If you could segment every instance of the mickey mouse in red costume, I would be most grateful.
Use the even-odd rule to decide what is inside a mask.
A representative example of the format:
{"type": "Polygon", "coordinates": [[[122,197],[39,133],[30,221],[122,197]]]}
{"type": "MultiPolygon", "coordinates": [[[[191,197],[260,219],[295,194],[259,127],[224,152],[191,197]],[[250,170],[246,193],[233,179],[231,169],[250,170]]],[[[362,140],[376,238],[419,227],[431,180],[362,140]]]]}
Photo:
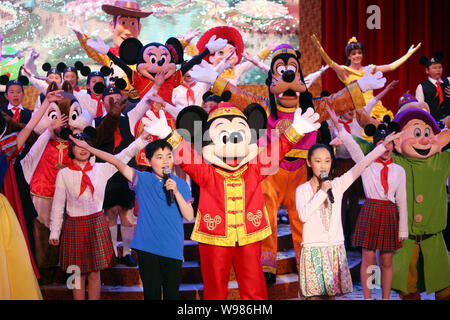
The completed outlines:
{"type": "Polygon", "coordinates": [[[261,241],[272,233],[264,203],[261,185],[262,181],[277,168],[286,153],[307,133],[317,130],[320,125],[317,121],[319,116],[310,108],[303,115],[300,109],[295,112],[293,122],[280,138],[261,152],[257,146],[258,133],[265,129],[267,124],[266,111],[258,104],[251,104],[242,111],[231,103],[222,102],[208,114],[199,106],[190,106],[182,110],[177,117],[177,131],[172,131],[161,110],[158,119],[151,110],[147,112],[148,119],[144,118],[145,129],[151,134],[167,140],[174,148],[175,161],[200,187],[200,197],[196,220],[191,239],[199,242],[201,269],[204,285],[204,299],[226,299],[228,295],[228,284],[231,266],[233,265],[238,283],[241,299],[267,299],[267,291],[261,263],[261,241]],[[198,145],[197,141],[201,141],[201,156],[191,148],[191,143],[198,145]]]}

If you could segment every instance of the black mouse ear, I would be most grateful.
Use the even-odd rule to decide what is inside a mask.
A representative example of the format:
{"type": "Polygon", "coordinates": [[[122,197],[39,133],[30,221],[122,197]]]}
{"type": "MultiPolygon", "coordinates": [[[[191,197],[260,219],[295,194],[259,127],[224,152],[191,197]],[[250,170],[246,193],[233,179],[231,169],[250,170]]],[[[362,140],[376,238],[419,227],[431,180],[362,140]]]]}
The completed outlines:
{"type": "Polygon", "coordinates": [[[91,138],[89,139],[93,139],[96,135],[96,130],[95,128],[91,126],[88,126],[84,128],[83,132],[91,138]]]}
{"type": "Polygon", "coordinates": [[[419,63],[422,65],[425,65],[426,67],[428,60],[426,56],[425,56],[421,56],[419,59],[419,63]]]}
{"type": "Polygon", "coordinates": [[[367,136],[372,137],[374,136],[377,130],[377,129],[374,124],[369,124],[365,126],[364,131],[364,132],[367,136]]]}
{"type": "Polygon", "coordinates": [[[100,70],[101,73],[106,77],[110,75],[112,70],[110,70],[112,69],[106,66],[102,66],[100,70]]]}
{"type": "Polygon", "coordinates": [[[24,86],[28,85],[29,83],[29,79],[27,77],[23,76],[19,76],[18,79],[20,83],[24,86]]]}
{"type": "Polygon", "coordinates": [[[105,84],[101,82],[98,82],[94,85],[93,90],[96,94],[102,94],[105,88],[106,88],[105,84]]]}
{"type": "Polygon", "coordinates": [[[76,61],[74,65],[77,70],[82,70],[84,66],[84,64],[80,61],[76,61]]]}
{"type": "Polygon", "coordinates": [[[72,130],[71,130],[67,127],[63,128],[60,132],[59,137],[64,140],[69,140],[69,136],[73,134],[72,130]]]}
{"type": "Polygon", "coordinates": [[[119,51],[119,55],[121,60],[122,60],[128,65],[135,65],[137,62],[139,54],[143,46],[141,42],[138,39],[134,38],[129,38],[125,40],[124,40],[120,46],[119,51]]]}
{"type": "Polygon", "coordinates": [[[2,85],[6,85],[9,81],[9,77],[7,75],[4,75],[0,76],[0,84],[2,85]]]}
{"type": "Polygon", "coordinates": [[[252,103],[245,108],[243,112],[247,119],[247,123],[252,131],[252,138],[251,142],[254,143],[263,135],[263,131],[267,128],[267,115],[264,109],[260,104],[256,103],[252,103]]]}
{"type": "Polygon", "coordinates": [[[181,64],[184,60],[183,56],[184,52],[181,42],[176,38],[172,37],[166,41],[166,47],[168,47],[174,60],[175,64],[181,64]]]}
{"type": "Polygon", "coordinates": [[[116,87],[120,89],[121,90],[125,90],[125,89],[127,85],[126,81],[122,78],[118,78],[120,79],[116,79],[114,83],[116,87]]]}
{"type": "Polygon", "coordinates": [[[223,92],[221,96],[222,101],[227,102],[231,99],[231,92],[227,90],[223,92]]]}
{"type": "Polygon", "coordinates": [[[387,123],[385,124],[389,124],[391,121],[391,119],[389,115],[387,113],[383,118],[382,122],[387,123]]]}
{"type": "Polygon", "coordinates": [[[81,69],[81,74],[86,77],[91,73],[91,71],[90,67],[86,66],[83,66],[81,69]]]}
{"type": "Polygon", "coordinates": [[[393,121],[388,124],[388,130],[390,130],[392,132],[399,132],[401,131],[400,126],[397,122],[396,122],[393,121]]]}
{"type": "Polygon", "coordinates": [[[387,125],[383,123],[380,123],[377,128],[376,130],[378,131],[380,130],[384,130],[382,129],[386,130],[387,129],[387,125]]]}
{"type": "Polygon", "coordinates": [[[48,72],[51,68],[51,64],[47,62],[42,65],[42,70],[46,72],[48,72]]]}
{"type": "Polygon", "coordinates": [[[443,53],[441,52],[435,52],[433,56],[437,61],[439,61],[443,59],[443,53]]]}
{"type": "Polygon", "coordinates": [[[182,109],[178,115],[176,120],[176,124],[177,132],[187,141],[191,143],[195,141],[202,141],[203,135],[203,131],[208,118],[208,114],[204,109],[196,105],[192,105],[182,109]]]}
{"type": "Polygon", "coordinates": [[[204,103],[208,97],[214,94],[210,91],[207,91],[203,94],[202,99],[204,103]]]}
{"type": "Polygon", "coordinates": [[[62,62],[61,62],[57,64],[57,67],[56,67],[59,72],[63,73],[65,68],[68,66],[64,63],[62,62]]]}

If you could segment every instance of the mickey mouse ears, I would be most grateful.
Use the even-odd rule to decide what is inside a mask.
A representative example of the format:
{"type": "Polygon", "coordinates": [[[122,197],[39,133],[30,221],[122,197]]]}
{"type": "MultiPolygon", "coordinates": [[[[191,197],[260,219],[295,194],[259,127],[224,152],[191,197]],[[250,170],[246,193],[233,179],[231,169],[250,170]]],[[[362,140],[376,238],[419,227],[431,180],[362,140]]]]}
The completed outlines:
{"type": "Polygon", "coordinates": [[[0,84],[2,85],[6,85],[6,89],[8,89],[9,86],[14,85],[19,85],[23,87],[24,86],[29,84],[29,82],[28,78],[24,76],[20,76],[16,79],[12,80],[9,80],[9,76],[5,74],[5,75],[0,76],[0,84]]]}
{"type": "Polygon", "coordinates": [[[429,58],[425,57],[427,56],[422,56],[419,58],[419,62],[421,65],[425,65],[427,68],[433,64],[437,63],[441,63],[441,61],[443,58],[443,54],[440,52],[435,52],[433,56],[429,58]]]}
{"type": "Polygon", "coordinates": [[[400,130],[400,125],[396,122],[391,121],[390,116],[386,114],[383,118],[383,122],[378,125],[378,127],[374,127],[376,126],[372,124],[365,125],[364,132],[367,136],[372,137],[376,140],[383,138],[393,132],[399,132],[400,130]]]}

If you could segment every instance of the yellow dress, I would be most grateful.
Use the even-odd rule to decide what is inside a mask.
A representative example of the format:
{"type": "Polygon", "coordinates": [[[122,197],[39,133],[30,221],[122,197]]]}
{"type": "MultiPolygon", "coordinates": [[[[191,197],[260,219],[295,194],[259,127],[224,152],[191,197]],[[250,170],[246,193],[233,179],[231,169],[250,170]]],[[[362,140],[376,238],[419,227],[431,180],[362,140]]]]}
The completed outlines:
{"type": "MultiPolygon", "coordinates": [[[[381,99],[373,108],[370,115],[380,121],[382,121],[385,114],[389,115],[392,120],[393,118],[393,113],[389,110],[385,108],[382,104],[381,99]]],[[[345,82],[338,74],[338,77],[346,86],[353,82],[358,80],[362,78],[365,72],[366,71],[360,72],[355,70],[347,66],[341,66],[350,73],[345,82]]],[[[373,98],[373,90],[369,90],[363,94],[366,104],[373,98]]],[[[377,67],[374,65],[370,65],[367,67],[377,67]]]]}
{"type": "Polygon", "coordinates": [[[26,243],[19,223],[13,209],[4,195],[0,193],[0,300],[42,300],[42,296],[30,259],[26,243]]]}

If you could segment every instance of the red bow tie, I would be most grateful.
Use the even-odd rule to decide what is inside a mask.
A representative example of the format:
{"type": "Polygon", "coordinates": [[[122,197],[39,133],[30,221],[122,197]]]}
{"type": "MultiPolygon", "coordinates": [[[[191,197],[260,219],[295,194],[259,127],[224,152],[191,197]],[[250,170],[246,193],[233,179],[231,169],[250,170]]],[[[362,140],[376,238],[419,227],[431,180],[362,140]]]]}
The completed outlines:
{"type": "Polygon", "coordinates": [[[384,189],[386,194],[387,194],[389,189],[388,180],[388,170],[389,172],[388,165],[392,163],[394,163],[393,162],[392,158],[385,162],[380,158],[378,158],[375,162],[381,163],[383,166],[380,176],[381,176],[381,183],[384,189]]]}
{"type": "Polygon", "coordinates": [[[193,92],[192,87],[196,85],[196,82],[194,82],[190,85],[185,84],[187,83],[182,83],[183,86],[187,88],[186,95],[186,101],[188,105],[194,104],[195,103],[195,99],[194,90],[193,92]],[[189,98],[192,102],[190,104],[189,100],[189,98]]]}
{"type": "Polygon", "coordinates": [[[71,161],[71,163],[67,166],[72,170],[77,171],[81,171],[82,173],[82,177],[81,181],[79,197],[83,194],[87,187],[91,188],[92,197],[94,193],[94,187],[89,177],[86,173],[87,172],[91,170],[93,168],[90,162],[88,161],[83,169],[77,164],[73,161],[71,161]]]}

